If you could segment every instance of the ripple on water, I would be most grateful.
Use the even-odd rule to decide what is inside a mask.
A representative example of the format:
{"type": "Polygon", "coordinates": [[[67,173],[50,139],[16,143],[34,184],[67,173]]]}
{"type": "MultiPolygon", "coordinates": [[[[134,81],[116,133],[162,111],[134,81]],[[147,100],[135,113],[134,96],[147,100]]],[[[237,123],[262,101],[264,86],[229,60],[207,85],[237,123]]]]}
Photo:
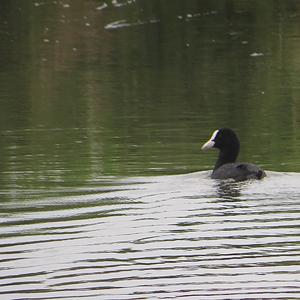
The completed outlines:
{"type": "Polygon", "coordinates": [[[52,197],[37,200],[1,203],[0,288],[1,299],[44,299],[61,298],[106,299],[167,299],[171,298],[206,299],[300,299],[300,232],[299,228],[300,206],[300,174],[269,172],[265,180],[238,183],[213,181],[208,178],[208,172],[198,172],[193,174],[116,180],[113,185],[107,185],[86,193],[82,191],[72,196],[65,196],[63,192],[52,197]]]}
{"type": "Polygon", "coordinates": [[[110,23],[104,26],[106,27],[103,27],[107,30],[113,30],[128,27],[138,26],[141,25],[158,23],[160,21],[157,19],[150,19],[146,20],[143,21],[139,20],[138,20],[134,22],[130,22],[126,20],[118,20],[110,23]]]}

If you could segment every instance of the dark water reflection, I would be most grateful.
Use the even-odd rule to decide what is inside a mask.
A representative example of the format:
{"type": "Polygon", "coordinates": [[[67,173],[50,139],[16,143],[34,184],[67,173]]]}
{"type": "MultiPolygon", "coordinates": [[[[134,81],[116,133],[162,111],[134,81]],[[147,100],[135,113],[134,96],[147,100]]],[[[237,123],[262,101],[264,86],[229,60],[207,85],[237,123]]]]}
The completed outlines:
{"type": "Polygon", "coordinates": [[[0,1],[0,135],[0,299],[53,299],[82,297],[88,299],[164,299],[173,298],[196,299],[300,299],[299,278],[299,176],[300,166],[299,111],[300,69],[299,65],[300,31],[299,25],[300,1],[239,1],[116,0],[106,1],[0,1]],[[200,147],[214,129],[222,126],[233,127],[240,134],[242,150],[239,159],[256,163],[268,170],[269,177],[260,182],[231,183],[210,181],[207,172],[192,172],[212,169],[216,153],[200,153],[200,147]]]}
{"type": "Polygon", "coordinates": [[[220,197],[220,198],[225,199],[235,199],[235,198],[240,196],[241,194],[241,190],[242,190],[244,185],[248,183],[242,182],[232,182],[231,180],[229,181],[222,181],[217,183],[217,190],[220,197]]]}

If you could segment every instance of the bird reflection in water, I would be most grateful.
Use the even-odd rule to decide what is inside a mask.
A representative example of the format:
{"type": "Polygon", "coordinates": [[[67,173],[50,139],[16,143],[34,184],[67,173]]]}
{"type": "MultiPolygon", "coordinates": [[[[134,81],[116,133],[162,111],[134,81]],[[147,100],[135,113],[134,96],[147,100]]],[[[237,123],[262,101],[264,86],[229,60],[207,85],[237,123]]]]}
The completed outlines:
{"type": "Polygon", "coordinates": [[[233,200],[241,196],[241,192],[243,188],[247,185],[247,182],[238,182],[230,180],[224,180],[226,181],[221,180],[223,181],[219,181],[216,186],[216,190],[219,197],[224,199],[233,200]]]}

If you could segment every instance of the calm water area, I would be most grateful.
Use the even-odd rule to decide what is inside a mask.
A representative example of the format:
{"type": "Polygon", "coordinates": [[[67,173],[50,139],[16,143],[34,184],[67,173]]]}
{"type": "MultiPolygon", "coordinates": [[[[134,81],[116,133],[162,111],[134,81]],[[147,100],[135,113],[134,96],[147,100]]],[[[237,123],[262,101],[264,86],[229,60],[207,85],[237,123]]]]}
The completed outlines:
{"type": "Polygon", "coordinates": [[[83,1],[53,0],[22,1],[0,1],[0,300],[65,299],[143,300],[148,299],[300,299],[300,1],[292,0],[255,1],[233,0],[131,0],[83,1]],[[201,146],[219,127],[232,127],[241,139],[240,160],[258,164],[266,170],[267,177],[261,181],[235,182],[213,180],[208,178],[217,156],[217,151],[201,152],[201,146]]]}

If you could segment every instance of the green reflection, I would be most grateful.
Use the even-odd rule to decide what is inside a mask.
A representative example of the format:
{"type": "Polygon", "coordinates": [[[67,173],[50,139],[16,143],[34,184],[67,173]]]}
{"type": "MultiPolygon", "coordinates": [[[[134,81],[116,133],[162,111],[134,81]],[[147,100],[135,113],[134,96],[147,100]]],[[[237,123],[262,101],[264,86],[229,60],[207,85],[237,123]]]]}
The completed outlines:
{"type": "Polygon", "coordinates": [[[300,171],[299,118],[299,50],[300,44],[298,20],[300,1],[144,1],[110,1],[105,8],[97,1],[82,1],[66,5],[61,2],[4,1],[0,3],[0,32],[2,43],[0,59],[2,68],[0,74],[0,127],[1,131],[0,156],[2,195],[25,190],[50,190],[60,187],[78,187],[99,183],[103,176],[125,176],[171,174],[208,169],[214,164],[215,153],[207,154],[200,153],[200,146],[215,128],[223,126],[233,127],[240,134],[242,146],[240,159],[255,162],[270,170],[283,171],[300,171]]]}

